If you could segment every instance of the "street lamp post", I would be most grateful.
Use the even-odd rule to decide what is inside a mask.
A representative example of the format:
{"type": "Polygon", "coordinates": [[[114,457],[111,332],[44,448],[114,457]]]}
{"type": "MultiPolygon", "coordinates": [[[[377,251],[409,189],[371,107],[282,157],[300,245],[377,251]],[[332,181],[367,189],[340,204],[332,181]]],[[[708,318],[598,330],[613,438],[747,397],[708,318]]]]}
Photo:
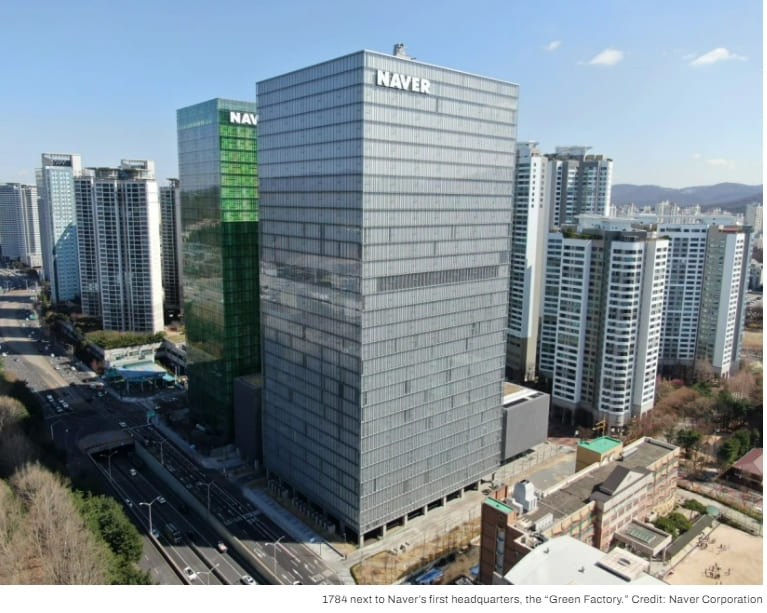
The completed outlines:
{"type": "Polygon", "coordinates": [[[110,480],[112,480],[111,465],[111,459],[112,455],[113,455],[119,451],[119,449],[114,449],[109,453],[107,454],[108,462],[108,472],[110,480]]]}
{"type": "Polygon", "coordinates": [[[271,545],[273,548],[273,573],[276,577],[276,550],[277,546],[282,539],[285,538],[285,535],[279,537],[276,541],[268,543],[265,544],[267,545],[271,545]]]}
{"type": "Polygon", "coordinates": [[[311,543],[317,543],[319,546],[319,553],[320,559],[322,556],[322,546],[323,542],[321,539],[317,539],[313,537],[310,540],[311,543]]]}
{"type": "Polygon", "coordinates": [[[204,574],[207,576],[206,584],[210,586],[210,576],[212,573],[214,569],[218,567],[220,563],[218,563],[206,571],[197,571],[197,575],[204,574]]]}
{"type": "Polygon", "coordinates": [[[148,515],[150,535],[154,536],[152,531],[153,527],[152,520],[152,505],[161,497],[157,496],[152,501],[148,502],[139,502],[139,506],[148,506],[148,515]]]}
{"type": "MultiPolygon", "coordinates": [[[[57,424],[62,422],[63,420],[60,419],[55,421],[50,424],[50,433],[51,441],[54,442],[54,436],[53,427],[57,424]]],[[[68,432],[68,428],[64,430],[66,431],[64,432],[68,432]]]]}

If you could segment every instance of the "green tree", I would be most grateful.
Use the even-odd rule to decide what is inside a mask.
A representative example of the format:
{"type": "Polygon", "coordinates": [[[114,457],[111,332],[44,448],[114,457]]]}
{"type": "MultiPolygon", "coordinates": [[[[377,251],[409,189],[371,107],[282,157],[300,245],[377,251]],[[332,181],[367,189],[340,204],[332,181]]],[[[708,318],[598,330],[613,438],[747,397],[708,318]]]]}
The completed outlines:
{"type": "Polygon", "coordinates": [[[115,555],[129,562],[135,562],[139,560],[142,553],[143,547],[140,535],[135,527],[126,516],[120,504],[113,498],[99,495],[85,494],[78,492],[77,497],[78,506],[89,526],[100,535],[115,555]]]}
{"type": "Polygon", "coordinates": [[[685,456],[689,458],[691,450],[696,448],[702,437],[701,433],[693,429],[682,429],[677,432],[675,439],[677,444],[685,450],[685,456]]]}
{"type": "Polygon", "coordinates": [[[683,508],[696,512],[700,514],[705,514],[707,511],[707,507],[696,499],[688,499],[682,504],[683,508]]]}
{"type": "Polygon", "coordinates": [[[731,466],[740,456],[740,443],[737,439],[729,438],[720,446],[716,456],[724,466],[731,466]]]}
{"type": "Polygon", "coordinates": [[[658,528],[668,533],[675,539],[692,528],[692,523],[682,514],[678,512],[672,512],[655,520],[654,525],[658,528]]]}

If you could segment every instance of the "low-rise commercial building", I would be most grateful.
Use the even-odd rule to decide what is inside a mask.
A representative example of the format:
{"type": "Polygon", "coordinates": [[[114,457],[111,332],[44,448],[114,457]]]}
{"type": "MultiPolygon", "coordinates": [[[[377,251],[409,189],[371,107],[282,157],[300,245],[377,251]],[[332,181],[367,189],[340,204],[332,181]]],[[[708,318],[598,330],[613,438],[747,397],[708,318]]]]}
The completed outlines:
{"type": "Polygon", "coordinates": [[[488,584],[494,582],[494,575],[503,575],[530,552],[555,537],[569,536],[606,552],[615,544],[617,532],[635,520],[647,521],[672,509],[677,480],[679,448],[651,438],[644,438],[623,448],[621,453],[594,463],[548,490],[533,492],[530,487],[515,487],[513,497],[507,497],[504,489],[499,490],[498,499],[487,499],[482,508],[480,568],[480,582],[488,584]]]}

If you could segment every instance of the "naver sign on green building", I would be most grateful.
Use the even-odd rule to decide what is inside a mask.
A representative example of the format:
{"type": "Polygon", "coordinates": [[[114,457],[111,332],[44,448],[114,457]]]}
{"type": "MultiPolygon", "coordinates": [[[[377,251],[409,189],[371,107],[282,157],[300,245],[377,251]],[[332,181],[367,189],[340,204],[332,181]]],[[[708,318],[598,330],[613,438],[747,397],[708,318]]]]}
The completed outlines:
{"type": "Polygon", "coordinates": [[[257,125],[258,117],[255,113],[246,112],[230,111],[229,114],[229,122],[234,124],[249,125],[257,125]]]}

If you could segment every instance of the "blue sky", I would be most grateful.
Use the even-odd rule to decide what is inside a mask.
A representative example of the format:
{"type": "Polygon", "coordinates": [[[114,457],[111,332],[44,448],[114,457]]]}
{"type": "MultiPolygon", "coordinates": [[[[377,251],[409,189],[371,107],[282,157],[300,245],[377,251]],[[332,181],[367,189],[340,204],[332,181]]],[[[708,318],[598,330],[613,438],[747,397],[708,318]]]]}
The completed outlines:
{"type": "Polygon", "coordinates": [[[465,2],[453,0],[348,0],[264,2],[260,0],[174,1],[13,0],[0,4],[0,78],[0,181],[33,182],[42,151],[80,153],[86,166],[116,165],[121,158],[154,158],[160,179],[177,175],[175,109],[215,97],[254,99],[256,81],[365,48],[390,53],[394,43],[405,42],[409,54],[423,61],[520,83],[519,140],[536,140],[547,153],[559,145],[585,145],[614,159],[614,182],[681,187],[731,181],[753,184],[762,183],[762,4],[760,0],[580,0],[510,0],[465,2]]]}

